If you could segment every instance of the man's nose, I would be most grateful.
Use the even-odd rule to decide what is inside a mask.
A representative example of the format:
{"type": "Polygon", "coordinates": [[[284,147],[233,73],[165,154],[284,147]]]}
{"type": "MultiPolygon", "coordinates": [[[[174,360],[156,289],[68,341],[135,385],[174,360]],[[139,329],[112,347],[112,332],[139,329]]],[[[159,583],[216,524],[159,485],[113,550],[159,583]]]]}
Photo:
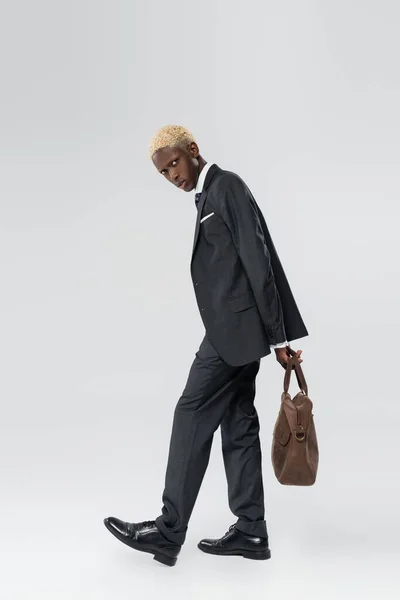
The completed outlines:
{"type": "Polygon", "coordinates": [[[175,183],[177,182],[179,178],[179,174],[177,172],[171,171],[171,180],[174,184],[175,183]]]}

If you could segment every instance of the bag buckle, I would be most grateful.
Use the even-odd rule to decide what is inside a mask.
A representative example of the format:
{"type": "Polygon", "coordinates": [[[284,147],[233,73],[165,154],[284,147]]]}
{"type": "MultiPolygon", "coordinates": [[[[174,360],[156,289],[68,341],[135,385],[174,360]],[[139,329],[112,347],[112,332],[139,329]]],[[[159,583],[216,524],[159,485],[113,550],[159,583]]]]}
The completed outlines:
{"type": "Polygon", "coordinates": [[[304,431],[296,431],[295,433],[295,437],[297,441],[301,442],[305,440],[306,434],[306,432],[304,431]]]}

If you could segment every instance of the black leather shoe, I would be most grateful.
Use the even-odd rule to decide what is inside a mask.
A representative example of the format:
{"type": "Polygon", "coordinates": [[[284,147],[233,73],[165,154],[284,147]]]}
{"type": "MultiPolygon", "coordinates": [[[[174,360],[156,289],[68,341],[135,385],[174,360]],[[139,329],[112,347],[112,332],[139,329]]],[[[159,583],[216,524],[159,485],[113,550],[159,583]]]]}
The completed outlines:
{"type": "Polygon", "coordinates": [[[146,521],[138,523],[132,523],[126,522],[114,517],[108,517],[103,521],[108,530],[118,539],[122,542],[135,549],[140,551],[154,554],[154,559],[168,566],[174,566],[177,561],[177,557],[181,549],[181,546],[173,543],[164,537],[156,526],[154,521],[146,521]]]}
{"type": "Polygon", "coordinates": [[[271,553],[268,544],[268,537],[258,537],[244,533],[235,528],[235,525],[231,525],[225,535],[218,539],[204,539],[199,542],[198,547],[204,552],[216,555],[240,555],[246,558],[260,560],[270,559],[271,553]]]}

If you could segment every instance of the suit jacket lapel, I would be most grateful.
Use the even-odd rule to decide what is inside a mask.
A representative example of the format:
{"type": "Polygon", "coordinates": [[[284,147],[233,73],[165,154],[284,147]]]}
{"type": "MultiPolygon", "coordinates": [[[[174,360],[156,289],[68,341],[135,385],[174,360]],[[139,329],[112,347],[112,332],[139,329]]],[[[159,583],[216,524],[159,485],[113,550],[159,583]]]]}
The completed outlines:
{"type": "Polygon", "coordinates": [[[200,224],[202,212],[208,192],[208,188],[212,179],[214,175],[220,168],[214,163],[209,169],[206,176],[204,183],[203,189],[199,200],[198,207],[197,217],[196,221],[192,254],[192,259],[198,238],[200,228],[200,224]]]}
{"type": "Polygon", "coordinates": [[[193,246],[192,255],[193,255],[199,234],[201,217],[203,207],[208,193],[207,189],[203,188],[203,190],[200,197],[198,205],[198,209],[196,222],[195,229],[193,246]]]}

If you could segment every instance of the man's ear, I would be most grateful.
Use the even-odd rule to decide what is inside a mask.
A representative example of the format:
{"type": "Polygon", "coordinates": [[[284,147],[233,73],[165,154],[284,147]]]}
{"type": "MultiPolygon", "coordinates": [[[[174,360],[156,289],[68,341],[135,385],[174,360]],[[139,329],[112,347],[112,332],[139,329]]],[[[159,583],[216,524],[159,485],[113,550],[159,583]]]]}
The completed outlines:
{"type": "Polygon", "coordinates": [[[189,146],[189,151],[191,155],[195,158],[197,158],[199,155],[199,149],[196,143],[194,142],[192,142],[189,146]]]}

